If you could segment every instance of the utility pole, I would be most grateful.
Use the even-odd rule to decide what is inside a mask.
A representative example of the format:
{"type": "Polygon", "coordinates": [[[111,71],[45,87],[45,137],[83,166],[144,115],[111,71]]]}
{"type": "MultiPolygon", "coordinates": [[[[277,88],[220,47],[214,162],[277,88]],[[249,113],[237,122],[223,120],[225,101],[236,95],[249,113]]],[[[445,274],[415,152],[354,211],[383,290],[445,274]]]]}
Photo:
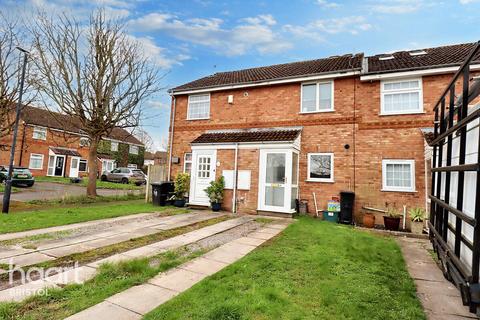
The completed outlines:
{"type": "Polygon", "coordinates": [[[14,160],[16,143],[21,110],[22,108],[22,101],[24,85],[26,69],[28,58],[29,52],[21,47],[15,47],[24,54],[22,70],[20,81],[19,96],[16,108],[16,116],[14,125],[13,138],[11,146],[10,160],[4,195],[3,198],[3,205],[2,212],[6,214],[9,212],[10,201],[12,184],[12,179],[14,160]]]}

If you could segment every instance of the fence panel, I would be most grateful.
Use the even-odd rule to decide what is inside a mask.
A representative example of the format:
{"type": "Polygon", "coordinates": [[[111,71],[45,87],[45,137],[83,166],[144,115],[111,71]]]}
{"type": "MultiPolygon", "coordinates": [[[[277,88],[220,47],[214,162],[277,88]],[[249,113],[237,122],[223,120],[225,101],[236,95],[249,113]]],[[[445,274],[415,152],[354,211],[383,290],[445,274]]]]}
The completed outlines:
{"type": "Polygon", "coordinates": [[[146,202],[151,202],[152,200],[151,183],[156,182],[167,181],[167,166],[163,164],[164,165],[148,165],[147,176],[146,193],[145,198],[146,202]]]}

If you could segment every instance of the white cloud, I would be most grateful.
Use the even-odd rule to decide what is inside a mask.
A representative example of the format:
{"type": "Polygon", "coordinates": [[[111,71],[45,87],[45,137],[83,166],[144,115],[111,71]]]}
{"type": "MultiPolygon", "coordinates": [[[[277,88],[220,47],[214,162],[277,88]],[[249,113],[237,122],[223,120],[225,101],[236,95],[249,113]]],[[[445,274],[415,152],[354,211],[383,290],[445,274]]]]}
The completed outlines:
{"type": "Polygon", "coordinates": [[[223,27],[224,21],[218,18],[198,18],[182,20],[176,16],[165,13],[152,13],[138,19],[131,21],[131,26],[134,30],[144,32],[160,32],[173,37],[182,41],[215,49],[218,53],[230,56],[242,55],[248,52],[257,52],[263,54],[280,52],[290,48],[291,44],[282,38],[272,28],[276,23],[275,19],[270,15],[261,15],[242,19],[236,26],[229,28],[223,27]]]}
{"type": "Polygon", "coordinates": [[[379,13],[390,14],[401,14],[414,12],[420,9],[424,4],[421,0],[381,0],[369,6],[371,10],[379,13]]]}
{"type": "Polygon", "coordinates": [[[181,65],[182,61],[190,59],[190,56],[183,54],[179,54],[171,56],[167,56],[167,49],[157,46],[152,38],[148,37],[135,37],[130,35],[129,38],[138,43],[141,47],[144,54],[154,63],[161,68],[166,69],[170,68],[175,65],[181,65]]]}
{"type": "Polygon", "coordinates": [[[340,4],[335,2],[324,0],[317,0],[317,4],[321,6],[321,7],[328,8],[337,8],[341,5],[340,4]]]}
{"type": "Polygon", "coordinates": [[[308,38],[320,41],[325,40],[325,34],[331,34],[348,33],[354,35],[358,34],[360,32],[369,30],[372,27],[363,16],[352,16],[348,17],[327,19],[319,19],[302,26],[286,25],[284,26],[284,30],[300,38],[308,38]]]}

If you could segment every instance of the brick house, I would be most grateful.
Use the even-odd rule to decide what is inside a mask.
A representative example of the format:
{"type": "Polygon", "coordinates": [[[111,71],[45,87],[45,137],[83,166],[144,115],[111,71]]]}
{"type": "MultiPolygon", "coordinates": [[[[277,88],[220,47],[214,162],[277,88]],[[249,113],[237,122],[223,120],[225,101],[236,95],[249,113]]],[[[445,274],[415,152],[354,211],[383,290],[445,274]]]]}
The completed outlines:
{"type": "Polygon", "coordinates": [[[155,153],[149,152],[145,152],[145,157],[144,166],[153,165],[158,165],[165,166],[167,163],[167,152],[165,151],[156,151],[155,153]]]}
{"type": "Polygon", "coordinates": [[[452,75],[473,47],[473,43],[369,56],[360,53],[214,74],[171,89],[172,113],[170,129],[170,172],[173,177],[180,172],[191,172],[190,204],[208,205],[208,199],[203,190],[210,181],[223,174],[227,182],[223,208],[246,213],[269,212],[292,213],[295,199],[308,199],[310,213],[314,212],[313,195],[314,191],[320,208],[326,208],[327,201],[343,190],[355,191],[355,220],[360,221],[364,207],[382,208],[427,207],[426,185],[428,166],[425,156],[427,150],[425,136],[433,125],[433,107],[452,75]]]}
{"type": "MultiPolygon", "coordinates": [[[[73,177],[86,176],[88,171],[89,138],[78,127],[70,117],[58,113],[54,113],[40,108],[25,106],[22,111],[16,146],[15,165],[29,168],[35,176],[50,176],[73,177]]],[[[119,166],[142,167],[144,159],[144,147],[141,142],[124,129],[115,128],[108,138],[102,140],[98,148],[98,164],[99,171],[111,170],[115,167],[119,166]]],[[[0,150],[0,164],[8,164],[10,155],[10,146],[12,135],[0,138],[0,145],[6,146],[0,150]]]]}

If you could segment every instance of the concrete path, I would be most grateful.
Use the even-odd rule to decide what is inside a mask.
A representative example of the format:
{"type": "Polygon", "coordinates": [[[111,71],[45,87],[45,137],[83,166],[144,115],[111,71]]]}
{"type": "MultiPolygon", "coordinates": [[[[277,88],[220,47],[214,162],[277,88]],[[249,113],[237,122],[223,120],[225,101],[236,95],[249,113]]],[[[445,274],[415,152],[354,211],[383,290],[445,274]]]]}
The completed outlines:
{"type": "Polygon", "coordinates": [[[62,287],[66,284],[75,283],[82,283],[93,277],[96,273],[96,269],[103,263],[111,263],[139,258],[154,256],[164,252],[197,242],[201,240],[234,228],[253,220],[252,216],[237,218],[225,221],[180,235],[142,247],[137,248],[102,259],[77,268],[73,268],[49,277],[41,279],[0,291],[0,302],[21,301],[41,289],[62,287]]]}
{"type": "MultiPolygon", "coordinates": [[[[19,192],[12,193],[11,199],[15,201],[25,202],[35,200],[44,200],[61,199],[62,197],[77,196],[86,194],[86,187],[72,184],[71,185],[49,182],[36,182],[34,186],[30,188],[21,188],[19,192]]],[[[104,189],[97,189],[97,193],[102,196],[125,195],[129,193],[139,194],[144,192],[144,189],[134,190],[126,190],[104,189]]],[[[0,193],[0,202],[3,198],[3,193],[0,193]]]]}
{"type": "Polygon", "coordinates": [[[106,319],[129,320],[141,319],[144,315],[179,294],[187,290],[200,281],[242,258],[258,246],[280,233],[288,225],[284,224],[273,224],[253,233],[225,244],[203,255],[167,272],[159,274],[144,284],[130,288],[109,298],[98,304],[68,318],[68,320],[106,319]]]}
{"type": "Polygon", "coordinates": [[[427,250],[432,248],[430,241],[421,239],[405,238],[396,238],[402,250],[410,275],[414,279],[417,289],[417,294],[429,320],[445,320],[478,319],[475,315],[469,312],[468,307],[463,306],[460,294],[454,285],[445,279],[441,271],[427,250]]]}
{"type": "Polygon", "coordinates": [[[160,232],[186,226],[221,216],[225,214],[215,214],[210,212],[200,211],[185,214],[170,216],[159,216],[144,220],[139,221],[135,220],[126,224],[116,225],[83,235],[77,237],[39,242],[36,249],[12,248],[0,248],[0,263],[9,265],[11,263],[18,267],[28,266],[47,261],[53,260],[76,253],[85,252],[107,246],[152,234],[160,232]]]}

